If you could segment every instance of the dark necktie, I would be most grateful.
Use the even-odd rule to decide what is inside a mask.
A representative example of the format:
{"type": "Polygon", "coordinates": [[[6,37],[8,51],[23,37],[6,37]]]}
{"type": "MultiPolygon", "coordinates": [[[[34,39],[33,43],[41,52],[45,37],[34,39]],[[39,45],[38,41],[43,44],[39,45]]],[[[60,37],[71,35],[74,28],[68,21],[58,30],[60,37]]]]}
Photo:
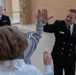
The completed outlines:
{"type": "Polygon", "coordinates": [[[71,34],[70,30],[70,26],[67,27],[68,33],[69,37],[71,34]]]}

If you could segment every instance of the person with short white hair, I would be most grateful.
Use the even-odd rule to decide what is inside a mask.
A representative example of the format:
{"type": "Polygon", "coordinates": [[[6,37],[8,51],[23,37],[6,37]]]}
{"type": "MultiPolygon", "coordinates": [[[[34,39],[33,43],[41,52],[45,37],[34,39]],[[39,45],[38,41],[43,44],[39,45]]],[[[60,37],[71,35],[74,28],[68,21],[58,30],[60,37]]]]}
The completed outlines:
{"type": "Polygon", "coordinates": [[[1,5],[0,8],[0,27],[5,26],[11,26],[11,22],[9,16],[3,14],[3,10],[1,5]]]}

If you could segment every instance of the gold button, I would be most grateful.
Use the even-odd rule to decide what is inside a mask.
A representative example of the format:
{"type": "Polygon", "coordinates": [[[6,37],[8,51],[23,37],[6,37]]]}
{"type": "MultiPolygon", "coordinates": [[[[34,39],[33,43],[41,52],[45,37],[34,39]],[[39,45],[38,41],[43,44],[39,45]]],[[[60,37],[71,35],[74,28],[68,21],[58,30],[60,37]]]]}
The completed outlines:
{"type": "Polygon", "coordinates": [[[71,54],[70,54],[67,56],[71,56],[71,54]]]}
{"type": "Polygon", "coordinates": [[[62,43],[65,44],[65,42],[62,43]]]}
{"type": "Polygon", "coordinates": [[[72,51],[72,49],[69,50],[72,51]]]}
{"type": "Polygon", "coordinates": [[[72,43],[71,46],[73,45],[72,43]]]}
{"type": "Polygon", "coordinates": [[[64,48],[61,49],[64,50],[64,48]]]}
{"type": "Polygon", "coordinates": [[[63,55],[63,53],[60,54],[63,55]]]}

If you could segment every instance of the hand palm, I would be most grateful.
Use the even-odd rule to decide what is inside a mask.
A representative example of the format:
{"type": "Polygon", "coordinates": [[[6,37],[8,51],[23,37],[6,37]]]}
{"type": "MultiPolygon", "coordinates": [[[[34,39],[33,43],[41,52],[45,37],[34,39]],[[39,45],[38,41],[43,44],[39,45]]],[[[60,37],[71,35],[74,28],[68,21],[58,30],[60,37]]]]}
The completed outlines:
{"type": "Polygon", "coordinates": [[[53,16],[48,17],[48,14],[46,9],[42,9],[42,19],[43,23],[47,23],[49,19],[50,20],[53,16]]]}
{"type": "Polygon", "coordinates": [[[36,13],[35,15],[37,19],[37,21],[38,21],[42,20],[41,16],[42,17],[40,9],[39,9],[36,16],[36,13]]]}

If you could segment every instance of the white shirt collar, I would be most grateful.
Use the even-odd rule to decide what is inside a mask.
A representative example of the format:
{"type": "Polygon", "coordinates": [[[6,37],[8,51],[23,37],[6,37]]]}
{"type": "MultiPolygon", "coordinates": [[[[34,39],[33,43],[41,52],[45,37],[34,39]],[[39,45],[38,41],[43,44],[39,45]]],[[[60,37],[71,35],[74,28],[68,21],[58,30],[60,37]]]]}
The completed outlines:
{"type": "Polygon", "coordinates": [[[71,28],[73,28],[73,25],[75,24],[70,25],[71,28]]]}
{"type": "Polygon", "coordinates": [[[1,13],[0,17],[2,17],[2,15],[1,13]]]}
{"type": "MultiPolygon", "coordinates": [[[[73,28],[74,24],[71,24],[70,26],[71,36],[73,32],[73,28]]],[[[68,25],[67,26],[68,28],[68,25]]]]}
{"type": "MultiPolygon", "coordinates": [[[[71,24],[70,27],[70,28],[74,28],[73,27],[74,24],[71,24]]],[[[67,26],[68,28],[68,25],[67,26]]]]}
{"type": "Polygon", "coordinates": [[[25,63],[23,59],[13,59],[15,60],[10,60],[2,62],[0,62],[0,71],[4,71],[7,72],[5,71],[9,72],[13,70],[14,68],[14,70],[18,70],[22,69],[23,66],[24,68],[25,63]]]}
{"type": "Polygon", "coordinates": [[[0,20],[2,17],[2,15],[0,15],[0,20]]]}

